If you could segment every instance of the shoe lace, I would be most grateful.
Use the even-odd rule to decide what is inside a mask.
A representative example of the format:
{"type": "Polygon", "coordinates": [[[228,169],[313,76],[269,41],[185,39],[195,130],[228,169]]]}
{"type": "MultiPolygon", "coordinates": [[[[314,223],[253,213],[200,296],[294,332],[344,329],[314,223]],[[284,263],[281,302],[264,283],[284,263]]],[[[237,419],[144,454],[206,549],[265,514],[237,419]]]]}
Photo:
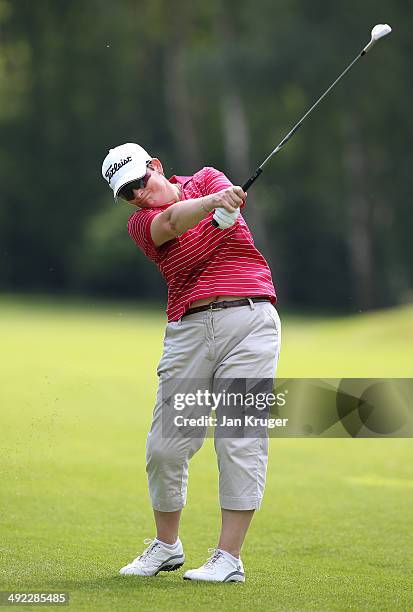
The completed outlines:
{"type": "Polygon", "coordinates": [[[223,560],[223,557],[222,552],[215,548],[209,548],[208,551],[209,553],[213,553],[211,556],[204,565],[204,567],[212,567],[223,560]]]}
{"type": "Polygon", "coordinates": [[[132,564],[136,563],[139,561],[147,560],[156,549],[158,546],[159,548],[159,543],[154,541],[154,539],[149,538],[145,538],[147,539],[144,539],[144,544],[148,546],[147,547],[142,554],[141,554],[135,558],[132,562],[132,564]]]}

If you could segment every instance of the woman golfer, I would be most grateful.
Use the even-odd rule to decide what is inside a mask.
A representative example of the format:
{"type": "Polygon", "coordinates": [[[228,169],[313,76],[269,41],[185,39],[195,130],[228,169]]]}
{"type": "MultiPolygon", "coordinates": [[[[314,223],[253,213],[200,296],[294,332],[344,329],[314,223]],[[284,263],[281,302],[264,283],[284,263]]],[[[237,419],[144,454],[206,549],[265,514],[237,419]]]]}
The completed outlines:
{"type": "MultiPolygon", "coordinates": [[[[265,259],[255,246],[249,229],[240,212],[246,197],[240,186],[233,186],[223,173],[211,167],[203,168],[192,176],[173,176],[167,180],[159,159],[153,158],[138,144],[127,143],[110,150],[103,163],[102,174],[117,197],[136,207],[128,223],[129,234],[144,254],[157,265],[168,285],[167,323],[163,354],[157,370],[159,385],[152,425],[147,440],[147,474],[156,527],[156,537],[142,554],[120,570],[120,574],[154,576],[159,572],[178,569],[185,561],[183,546],[178,536],[180,517],[186,498],[189,460],[202,445],[204,436],[193,435],[193,428],[177,428],[173,434],[173,424],[178,412],[162,391],[168,381],[175,381],[175,390],[186,391],[197,380],[207,381],[203,390],[213,393],[215,381],[226,379],[274,379],[280,344],[280,321],[274,306],[276,299],[270,271],[265,259]],[[214,216],[220,227],[210,224],[214,216]]],[[[215,433],[215,446],[219,471],[219,494],[222,517],[222,525],[218,544],[205,564],[184,574],[185,579],[217,582],[246,581],[240,551],[255,510],[260,507],[264,491],[268,452],[268,436],[250,437],[230,431],[228,435],[215,433]]],[[[211,404],[201,406],[191,398],[189,410],[194,414],[198,408],[205,416],[211,409],[211,404]]]]}

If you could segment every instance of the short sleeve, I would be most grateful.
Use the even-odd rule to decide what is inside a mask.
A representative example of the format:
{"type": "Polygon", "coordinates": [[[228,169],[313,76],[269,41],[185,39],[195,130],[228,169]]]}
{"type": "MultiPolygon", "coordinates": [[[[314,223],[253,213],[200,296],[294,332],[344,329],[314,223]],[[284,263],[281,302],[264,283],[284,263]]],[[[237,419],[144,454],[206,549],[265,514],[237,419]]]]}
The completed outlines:
{"type": "Polygon", "coordinates": [[[141,209],[133,214],[129,219],[128,224],[128,233],[132,239],[148,258],[156,262],[159,261],[162,249],[156,247],[152,239],[150,230],[153,219],[162,212],[162,210],[156,209],[141,209]]]}
{"type": "Polygon", "coordinates": [[[224,173],[212,167],[206,167],[201,171],[203,174],[203,178],[205,193],[205,195],[216,193],[233,185],[231,181],[228,179],[224,173]]]}
{"type": "MultiPolygon", "coordinates": [[[[203,195],[207,195],[218,192],[229,187],[233,186],[233,184],[224,173],[218,170],[213,167],[205,167],[196,175],[194,175],[194,178],[199,176],[202,182],[202,187],[203,195]]],[[[245,202],[239,207],[242,209],[245,207],[245,202]]]]}

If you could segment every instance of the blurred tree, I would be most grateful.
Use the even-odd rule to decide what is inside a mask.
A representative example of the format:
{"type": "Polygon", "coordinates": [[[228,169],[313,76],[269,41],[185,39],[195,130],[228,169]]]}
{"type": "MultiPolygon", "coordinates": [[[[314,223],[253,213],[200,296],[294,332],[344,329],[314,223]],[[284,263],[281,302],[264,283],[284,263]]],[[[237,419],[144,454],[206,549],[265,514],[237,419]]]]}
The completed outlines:
{"type": "MultiPolygon", "coordinates": [[[[165,33],[163,37],[164,69],[164,86],[166,106],[166,120],[174,140],[175,148],[180,166],[187,169],[184,174],[195,172],[201,165],[201,154],[191,93],[191,84],[187,72],[187,56],[190,52],[189,43],[191,37],[192,23],[192,5],[184,0],[178,0],[174,5],[170,18],[165,21],[165,33]]],[[[164,2],[162,15],[166,14],[170,3],[164,2]]]]}
{"type": "Polygon", "coordinates": [[[354,280],[355,298],[356,304],[361,308],[370,308],[376,303],[373,275],[372,229],[372,205],[367,195],[366,191],[369,181],[366,155],[361,140],[359,117],[353,112],[348,115],[345,138],[347,143],[344,151],[345,159],[344,167],[347,174],[348,191],[346,199],[346,204],[348,212],[348,243],[351,273],[354,280]]]}
{"type": "MultiPolygon", "coordinates": [[[[250,158],[250,133],[246,110],[242,93],[243,78],[238,64],[243,38],[243,29],[242,16],[238,11],[238,2],[232,1],[220,4],[215,16],[214,24],[215,44],[221,56],[220,69],[217,81],[217,96],[220,100],[220,107],[225,157],[227,167],[234,183],[242,185],[250,176],[259,162],[255,162],[255,167],[252,168],[250,158]]],[[[246,207],[243,212],[255,237],[271,266],[274,253],[269,244],[269,234],[263,208],[258,205],[254,205],[254,189],[246,207]]]]}

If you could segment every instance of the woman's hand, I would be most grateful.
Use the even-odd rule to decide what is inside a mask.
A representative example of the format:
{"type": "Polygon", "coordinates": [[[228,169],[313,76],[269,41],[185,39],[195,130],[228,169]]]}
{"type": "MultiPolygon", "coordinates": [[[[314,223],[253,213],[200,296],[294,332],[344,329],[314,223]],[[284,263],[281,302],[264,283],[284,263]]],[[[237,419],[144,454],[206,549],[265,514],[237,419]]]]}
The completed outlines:
{"type": "Polygon", "coordinates": [[[235,224],[240,212],[240,207],[245,201],[246,195],[240,186],[232,186],[221,191],[205,197],[206,202],[203,206],[209,211],[215,210],[214,216],[214,220],[221,229],[226,229],[235,224]]]}
{"type": "Polygon", "coordinates": [[[238,208],[235,209],[234,212],[229,212],[223,208],[219,208],[215,210],[213,217],[214,221],[218,224],[219,229],[226,229],[232,226],[236,221],[240,213],[240,209],[238,208]]]}
{"type": "Polygon", "coordinates": [[[231,186],[221,191],[204,197],[204,207],[212,212],[215,208],[220,208],[224,209],[230,213],[234,213],[244,202],[246,198],[246,195],[240,186],[231,186]]]}
{"type": "Polygon", "coordinates": [[[232,226],[235,223],[240,212],[240,207],[245,200],[246,195],[240,186],[232,186],[219,192],[198,198],[175,203],[154,218],[151,225],[151,236],[155,245],[159,246],[172,239],[183,234],[187,230],[194,227],[210,212],[216,209],[217,221],[220,228],[225,229],[232,226]]]}

